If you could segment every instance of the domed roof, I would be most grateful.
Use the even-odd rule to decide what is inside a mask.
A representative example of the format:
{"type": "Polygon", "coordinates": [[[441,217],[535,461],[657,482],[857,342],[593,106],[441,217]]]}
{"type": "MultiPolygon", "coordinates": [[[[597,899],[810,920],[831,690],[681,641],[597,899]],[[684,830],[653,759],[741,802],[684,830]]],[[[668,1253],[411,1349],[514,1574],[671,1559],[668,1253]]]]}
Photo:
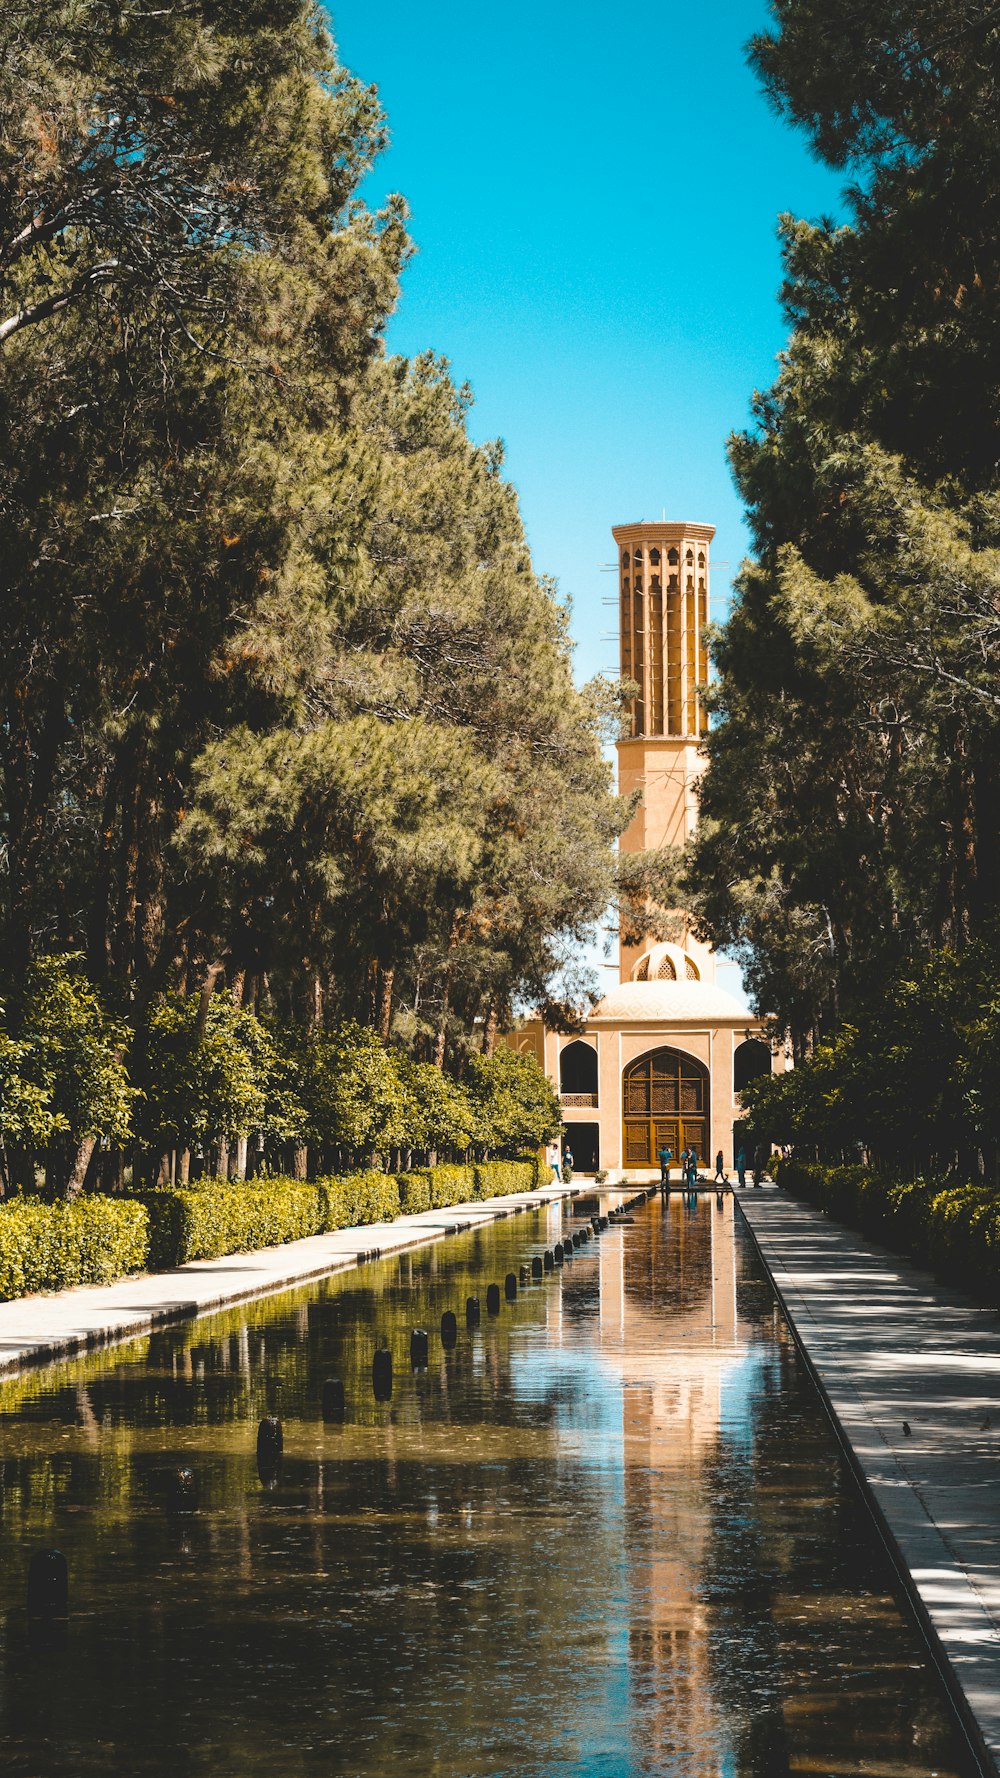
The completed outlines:
{"type": "Polygon", "coordinates": [[[613,988],[597,1004],[589,1016],[589,1021],[610,1020],[626,1023],[675,1020],[688,1021],[695,1019],[710,1023],[716,1021],[753,1022],[753,1016],[728,992],[715,984],[688,979],[676,980],[628,981],[613,988]]]}

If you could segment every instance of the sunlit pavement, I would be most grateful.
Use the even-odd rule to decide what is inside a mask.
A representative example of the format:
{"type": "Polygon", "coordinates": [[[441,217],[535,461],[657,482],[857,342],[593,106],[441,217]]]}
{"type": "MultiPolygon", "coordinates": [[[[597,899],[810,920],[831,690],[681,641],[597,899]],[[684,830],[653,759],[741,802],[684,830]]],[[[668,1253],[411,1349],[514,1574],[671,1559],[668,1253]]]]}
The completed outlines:
{"type": "Polygon", "coordinates": [[[248,1253],[191,1262],[175,1270],[126,1278],[108,1286],[84,1286],[49,1294],[36,1294],[0,1304],[0,1373],[67,1352],[112,1343],[163,1324],[353,1266],[385,1254],[426,1243],[578,1194],[580,1182],[567,1186],[550,1185],[536,1191],[487,1199],[400,1217],[395,1220],[346,1229],[248,1253]]]}
{"type": "Polygon", "coordinates": [[[994,1770],[1000,1769],[1000,1319],[998,1313],[771,1186],[736,1194],[802,1349],[827,1399],[829,1408],[880,1515],[906,1583],[960,1705],[978,1728],[994,1770]]]}

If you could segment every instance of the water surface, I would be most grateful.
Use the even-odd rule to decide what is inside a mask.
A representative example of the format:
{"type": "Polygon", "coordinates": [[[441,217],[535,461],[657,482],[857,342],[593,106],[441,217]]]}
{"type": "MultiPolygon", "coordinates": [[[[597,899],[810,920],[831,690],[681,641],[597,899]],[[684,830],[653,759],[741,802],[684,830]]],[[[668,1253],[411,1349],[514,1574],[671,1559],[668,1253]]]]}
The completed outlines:
{"type": "Polygon", "coordinates": [[[654,1201],[489,1316],[485,1289],[582,1222],[597,1200],[511,1218],[482,1230],[0,1384],[0,1723],[7,1774],[140,1774],[154,1778],[534,1778],[776,1778],[793,1773],[958,1778],[971,1770],[879,1544],[730,1197],[687,1210],[675,1194],[666,1212],[654,1201]],[[72,1615],[65,1635],[32,1632],[23,1604],[30,1551],[54,1543],[70,1562],[72,1615]],[[255,1432],[263,1414],[281,1416],[286,1452],[276,1481],[260,1481],[255,1432]],[[183,1464],[197,1472],[200,1508],[188,1517],[168,1511],[169,1477],[183,1464]],[[377,1403],[371,1388],[371,1352],[384,1341],[395,1355],[392,1401],[377,1403]],[[320,1387],[333,1374],[346,1380],[347,1422],[323,1426],[320,1387]],[[428,1370],[409,1369],[411,1327],[431,1332],[428,1370]],[[458,1344],[444,1352],[437,1329],[444,1308],[459,1311],[458,1344]],[[482,1299],[482,1326],[467,1332],[463,1305],[471,1292],[482,1299]]]}

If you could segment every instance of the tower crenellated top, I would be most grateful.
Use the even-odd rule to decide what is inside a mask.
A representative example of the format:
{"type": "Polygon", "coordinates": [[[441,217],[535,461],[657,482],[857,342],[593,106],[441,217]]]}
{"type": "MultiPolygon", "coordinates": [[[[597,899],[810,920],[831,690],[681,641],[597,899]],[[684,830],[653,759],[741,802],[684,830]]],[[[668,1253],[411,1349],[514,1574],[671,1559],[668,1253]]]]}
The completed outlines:
{"type": "Polygon", "coordinates": [[[708,677],[708,659],[700,637],[709,617],[709,550],[716,528],[702,523],[661,520],[623,524],[611,528],[618,548],[620,664],[622,678],[634,681],[639,689],[630,704],[632,738],[659,736],[698,739],[707,731],[708,719],[696,690],[708,677]]]}

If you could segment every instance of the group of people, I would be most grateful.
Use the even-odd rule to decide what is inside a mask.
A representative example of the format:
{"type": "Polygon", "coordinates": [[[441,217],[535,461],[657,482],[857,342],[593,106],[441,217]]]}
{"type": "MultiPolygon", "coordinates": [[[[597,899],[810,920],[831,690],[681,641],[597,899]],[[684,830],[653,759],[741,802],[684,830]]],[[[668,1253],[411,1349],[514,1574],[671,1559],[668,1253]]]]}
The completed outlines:
{"type": "MultiPolygon", "coordinates": [[[[682,1189],[689,1195],[695,1193],[698,1177],[698,1158],[695,1148],[686,1146],[681,1152],[679,1159],[682,1189]]],[[[670,1166],[673,1160],[673,1151],[666,1144],[657,1152],[660,1168],[660,1193],[665,1196],[669,1189],[670,1166]]],[[[720,1149],[717,1159],[717,1178],[722,1165],[723,1157],[720,1149]]]]}
{"type": "MultiPolygon", "coordinates": [[[[741,1146],[735,1157],[736,1172],[740,1189],[746,1188],[746,1172],[751,1171],[752,1184],[757,1187],[764,1175],[769,1153],[764,1147],[757,1148],[750,1158],[741,1146]]],[[[682,1189],[689,1195],[695,1193],[698,1177],[698,1156],[693,1146],[685,1146],[679,1157],[682,1189]]],[[[561,1183],[564,1177],[563,1168],[567,1168],[571,1176],[574,1158],[568,1144],[561,1150],[559,1142],[553,1142],[548,1151],[548,1159],[552,1170],[554,1182],[561,1183]]],[[[669,1189],[670,1169],[674,1158],[672,1149],[665,1145],[658,1150],[661,1194],[666,1195],[669,1189]]],[[[729,1177],[724,1165],[723,1152],[720,1148],[716,1156],[714,1183],[716,1187],[728,1185],[729,1177]]]]}

